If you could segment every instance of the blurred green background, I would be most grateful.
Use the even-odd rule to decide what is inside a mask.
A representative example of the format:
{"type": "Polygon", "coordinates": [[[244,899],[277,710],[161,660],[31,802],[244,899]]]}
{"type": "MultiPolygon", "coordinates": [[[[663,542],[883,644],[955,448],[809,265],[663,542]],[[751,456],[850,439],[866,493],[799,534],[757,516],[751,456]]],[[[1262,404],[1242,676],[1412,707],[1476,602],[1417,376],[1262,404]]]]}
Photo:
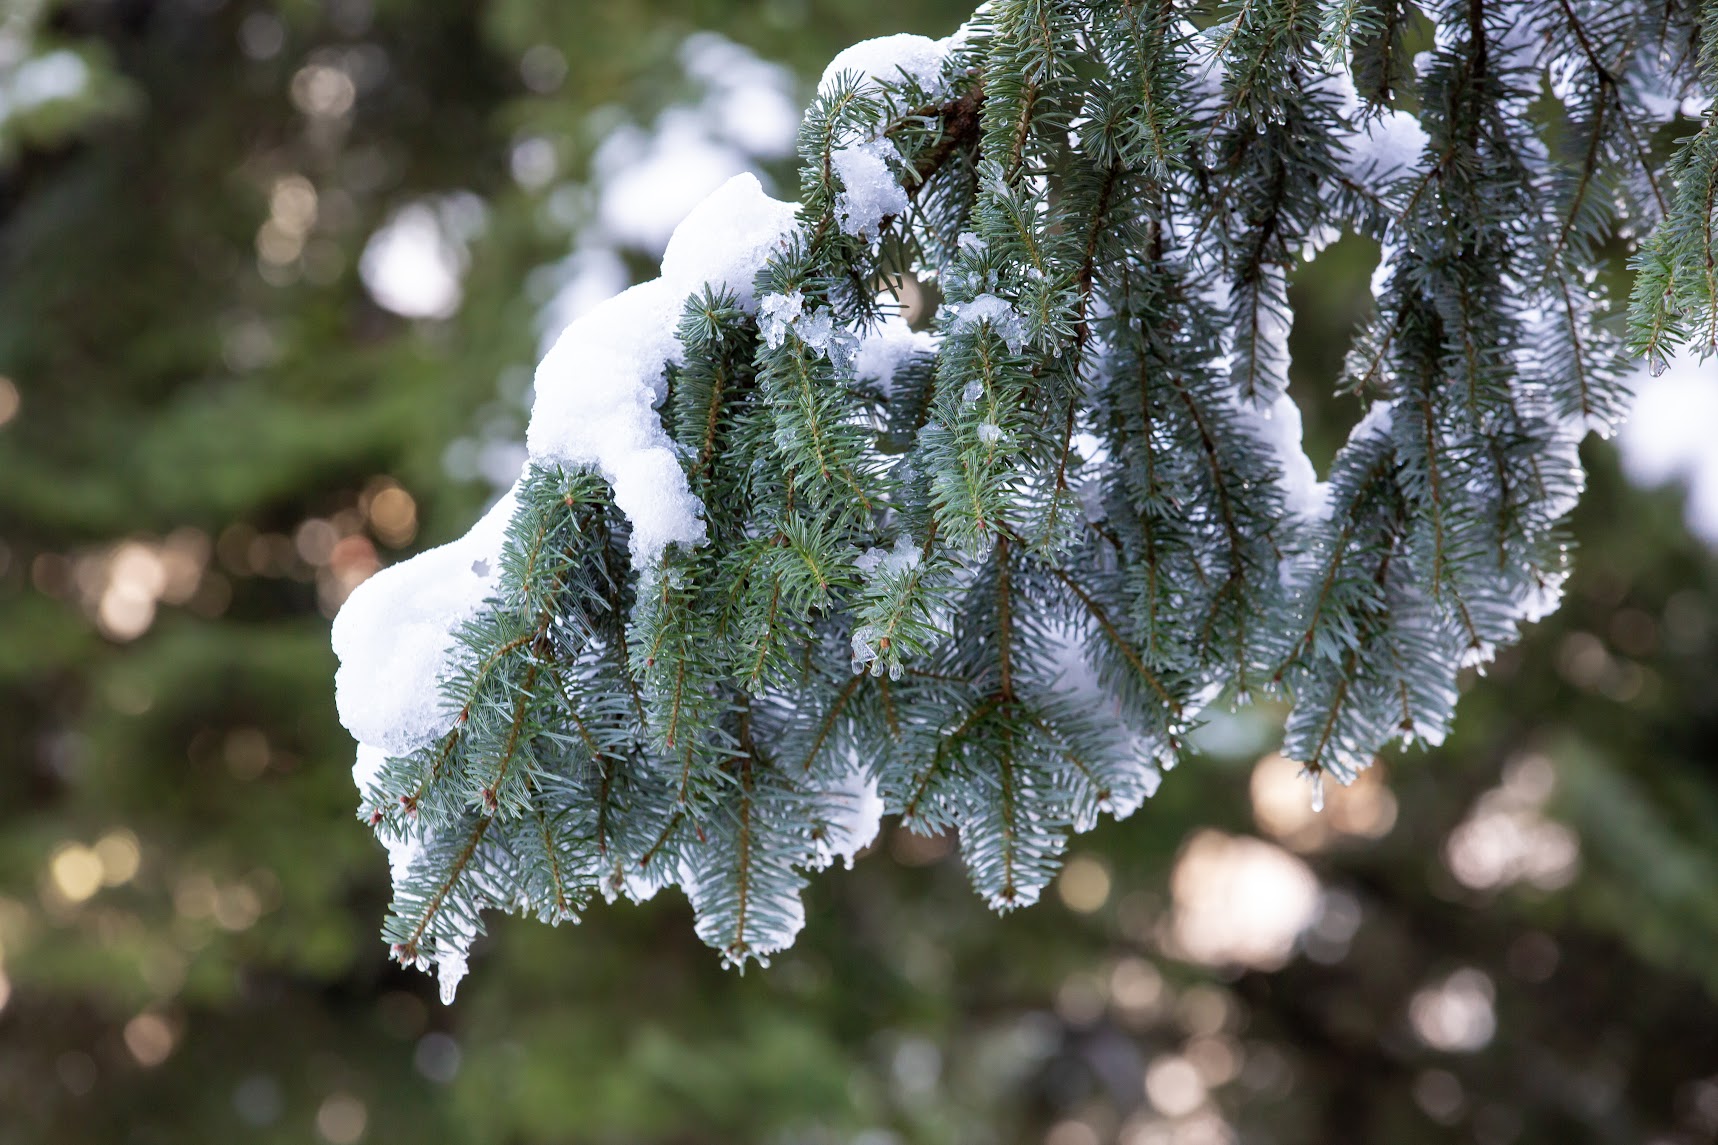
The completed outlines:
{"type": "MultiPolygon", "coordinates": [[[[1582,550],[1566,606],[1470,685],[1449,744],[1388,759],[1314,818],[1293,767],[1274,757],[1277,712],[1219,719],[1139,814],[1087,836],[1044,904],[1003,919],[982,909],[948,844],[890,832],[854,868],[815,879],[805,934],[773,967],[734,976],[695,940],[683,900],[595,910],[574,929],[497,919],[454,1006],[441,1007],[428,978],[392,967],[377,936],[387,889],[383,851],[354,816],[350,742],[334,717],[327,617],[374,567],[461,533],[518,461],[531,365],[562,320],[650,269],[676,213],[712,181],[751,166],[792,196],[791,117],[831,55],[856,39],[901,30],[946,35],[966,13],[961,2],[428,0],[0,1],[0,1143],[382,1142],[1183,1145],[1230,1142],[1712,1142],[1718,1130],[1718,562],[1686,532],[1677,493],[1630,488],[1608,443],[1587,443],[1593,483],[1573,526],[1582,550]]],[[[1294,286],[1296,386],[1322,459],[1359,412],[1326,396],[1377,250],[1350,238],[1306,265],[1294,286]]]]}

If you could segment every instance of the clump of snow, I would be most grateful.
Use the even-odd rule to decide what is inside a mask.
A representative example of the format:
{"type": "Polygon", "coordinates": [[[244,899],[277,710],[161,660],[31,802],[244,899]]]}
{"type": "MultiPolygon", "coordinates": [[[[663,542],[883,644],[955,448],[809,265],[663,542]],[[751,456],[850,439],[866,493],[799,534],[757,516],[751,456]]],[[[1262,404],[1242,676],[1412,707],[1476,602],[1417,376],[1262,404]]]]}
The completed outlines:
{"type": "Polygon", "coordinates": [[[1101,464],[1109,458],[1108,448],[1101,439],[1092,433],[1082,431],[1074,434],[1070,440],[1071,448],[1088,464],[1101,464]]]}
{"type": "Polygon", "coordinates": [[[704,879],[688,865],[679,873],[678,880],[695,913],[695,932],[701,940],[720,951],[724,965],[741,966],[745,957],[756,958],[760,965],[769,966],[769,956],[790,948],[805,924],[805,909],[799,890],[805,880],[796,875],[792,889],[772,894],[766,902],[747,912],[744,932],[745,948],[742,954],[727,945],[735,936],[727,925],[721,908],[726,889],[721,886],[721,873],[710,879],[704,879]]]}
{"type": "Polygon", "coordinates": [[[367,795],[379,778],[388,757],[388,752],[360,743],[352,769],[354,783],[361,795],[367,795]]]}
{"type": "Polygon", "coordinates": [[[1244,358],[1237,350],[1229,354],[1229,368],[1243,395],[1254,402],[1264,402],[1281,393],[1287,384],[1290,361],[1289,339],[1293,316],[1287,301],[1286,273],[1279,267],[1262,268],[1258,282],[1239,298],[1231,291],[1224,300],[1232,306],[1237,328],[1250,325],[1250,355],[1244,358]],[[1240,314],[1242,302],[1251,302],[1245,315],[1240,314]]]}
{"type": "Polygon", "coordinates": [[[824,308],[802,316],[796,327],[796,333],[810,348],[828,357],[837,368],[844,371],[849,367],[855,343],[854,337],[836,323],[832,311],[824,308]]]}
{"type": "Polygon", "coordinates": [[[831,156],[831,164],[843,187],[835,202],[837,219],[844,233],[874,241],[879,236],[883,218],[903,215],[909,207],[908,197],[892,167],[898,160],[898,154],[889,142],[881,140],[866,140],[835,150],[831,156]]]}
{"type": "Polygon", "coordinates": [[[861,554],[854,562],[854,567],[868,578],[877,575],[888,577],[899,577],[913,570],[919,565],[922,554],[921,549],[908,534],[901,534],[890,551],[875,546],[861,554]]]}
{"type": "Polygon", "coordinates": [[[890,315],[877,323],[860,338],[854,354],[852,366],[856,381],[876,383],[886,395],[891,392],[894,376],[914,357],[935,352],[937,345],[936,336],[927,331],[916,331],[899,315],[890,315]]]}
{"type": "Polygon", "coordinates": [[[1345,170],[1357,181],[1391,181],[1420,168],[1430,138],[1415,116],[1405,111],[1391,110],[1369,120],[1346,139],[1345,170]]]}
{"type": "Polygon", "coordinates": [[[759,301],[759,322],[760,332],[767,346],[773,349],[781,345],[790,329],[803,313],[804,299],[802,292],[796,289],[784,294],[774,293],[766,295],[759,301]]]}
{"type": "Polygon", "coordinates": [[[1382,300],[1387,289],[1395,267],[1397,248],[1393,242],[1386,240],[1381,243],[1379,259],[1369,279],[1370,291],[1375,300],[1382,300]]]}
{"type": "Polygon", "coordinates": [[[872,626],[866,625],[855,629],[850,638],[852,671],[856,674],[860,674],[871,664],[877,660],[877,650],[873,643],[877,635],[876,631],[872,626]]]}
{"type": "Polygon", "coordinates": [[[1342,101],[1341,111],[1344,118],[1356,124],[1355,128],[1337,135],[1345,150],[1344,171],[1352,179],[1363,184],[1392,181],[1420,167],[1429,139],[1417,117],[1405,111],[1386,109],[1363,115],[1360,98],[1349,73],[1339,70],[1325,74],[1325,80],[1342,101]]]}
{"type": "Polygon", "coordinates": [[[664,369],[680,355],[675,332],[683,299],[706,286],[729,288],[749,305],[755,276],[793,227],[795,206],[767,197],[755,177],[745,173],[730,180],[692,211],[670,239],[659,278],[635,286],[587,313],[567,329],[539,365],[535,379],[536,401],[526,439],[532,460],[578,468],[593,467],[612,485],[616,505],[631,521],[633,562],[639,568],[654,562],[669,543],[698,544],[705,536],[701,505],[692,494],[655,408],[664,395],[664,369]]]}
{"type": "Polygon", "coordinates": [[[899,84],[905,75],[927,93],[936,94],[943,89],[942,76],[944,61],[962,33],[938,40],[912,34],[898,34],[871,39],[852,45],[835,56],[821,76],[817,90],[823,95],[833,89],[839,77],[845,74],[858,76],[866,80],[899,84]]]}
{"type": "Polygon", "coordinates": [[[852,335],[836,323],[830,309],[806,310],[804,295],[797,289],[784,294],[768,294],[759,303],[760,331],[768,347],[775,348],[781,345],[790,330],[813,351],[827,356],[838,369],[845,370],[850,364],[856,344],[852,335]]]}
{"type": "Polygon", "coordinates": [[[468,972],[468,963],[466,950],[450,950],[440,954],[437,959],[438,967],[439,997],[443,1005],[450,1005],[454,1000],[458,986],[468,972]]]}
{"type": "MultiPolygon", "coordinates": [[[[879,236],[883,218],[903,215],[910,203],[896,171],[900,156],[886,139],[868,138],[845,144],[830,155],[831,166],[842,187],[834,207],[842,232],[874,241],[879,236]]],[[[939,41],[905,33],[865,41],[840,52],[825,70],[819,84],[819,94],[829,94],[843,76],[859,78],[861,88],[882,83],[897,85],[910,82],[932,97],[941,95],[947,87],[942,76],[948,54],[965,33],[965,29],[939,41]]]]}
{"type": "Polygon", "coordinates": [[[1017,353],[1022,349],[1025,339],[1025,326],[1021,317],[1007,301],[991,293],[984,293],[965,303],[950,303],[945,307],[952,316],[950,332],[957,333],[976,328],[981,323],[988,323],[991,328],[1008,346],[1011,351],[1017,353]]]}
{"type": "Polygon", "coordinates": [[[760,329],[766,345],[772,349],[780,346],[791,332],[814,349],[821,352],[829,350],[837,336],[832,315],[826,310],[806,310],[804,295],[796,289],[784,294],[770,294],[763,297],[759,304],[760,329]]]}
{"type": "Polygon", "coordinates": [[[753,281],[769,257],[779,252],[794,228],[798,204],[777,200],[766,194],[755,175],[743,174],[730,180],[701,202],[676,229],[663,255],[661,280],[688,295],[707,284],[732,290],[746,307],[753,304],[753,281]]]}
{"type": "Polygon", "coordinates": [[[1363,418],[1351,431],[1348,440],[1352,442],[1358,442],[1374,436],[1388,437],[1392,429],[1395,407],[1393,400],[1378,400],[1371,405],[1363,418]]]}
{"type": "Polygon", "coordinates": [[[1255,435],[1271,450],[1281,473],[1285,508],[1293,515],[1307,521],[1319,520],[1328,515],[1328,487],[1318,480],[1314,466],[1304,451],[1301,411],[1291,397],[1285,393],[1263,408],[1242,402],[1237,407],[1255,435]]]}
{"type": "Polygon", "coordinates": [[[985,422],[978,425],[977,434],[980,440],[987,444],[994,444],[1000,441],[1004,434],[1000,426],[990,422],[985,422]]]}
{"type": "Polygon", "coordinates": [[[1691,120],[1699,121],[1705,118],[1712,105],[1712,97],[1701,94],[1682,95],[1668,85],[1661,85],[1655,88],[1643,84],[1635,88],[1634,93],[1647,114],[1659,123],[1671,123],[1679,114],[1691,120]]]}
{"type": "Polygon", "coordinates": [[[332,646],[341,663],[336,675],[336,704],[341,721],[355,739],[393,756],[406,755],[452,729],[457,713],[446,704],[439,690],[456,650],[455,632],[495,592],[506,528],[517,503],[511,490],[460,539],[381,570],[356,588],[333,621],[332,646]]]}
{"type": "Polygon", "coordinates": [[[1299,252],[1301,258],[1308,262],[1312,261],[1328,247],[1343,237],[1345,232],[1341,228],[1331,224],[1321,223],[1313,226],[1308,232],[1299,252]]]}
{"type": "Polygon", "coordinates": [[[834,785],[822,792],[820,806],[826,816],[822,833],[818,838],[814,867],[821,868],[829,866],[838,858],[850,870],[857,854],[875,840],[879,831],[884,808],[876,780],[866,775],[856,760],[851,760],[849,768],[834,785]]]}
{"type": "MultiPolygon", "coordinates": [[[[1243,423],[1271,452],[1281,475],[1281,488],[1288,513],[1307,521],[1322,519],[1327,513],[1327,490],[1304,452],[1301,411],[1285,389],[1290,361],[1288,340],[1292,325],[1292,312],[1286,304],[1286,286],[1282,270],[1269,271],[1257,289],[1260,296],[1253,312],[1252,368],[1237,380],[1250,397],[1237,396],[1233,403],[1243,423]]],[[[1230,368],[1240,375],[1238,355],[1231,355],[1230,368]]],[[[1234,296],[1225,291],[1215,301],[1230,302],[1234,296]]]]}
{"type": "MultiPolygon", "coordinates": [[[[919,566],[922,556],[921,549],[908,534],[901,534],[890,551],[875,546],[854,559],[854,566],[869,583],[899,581],[919,566]]],[[[858,675],[875,663],[874,672],[880,675],[883,667],[875,644],[879,635],[871,625],[861,625],[851,635],[852,670],[858,675]]],[[[899,679],[901,667],[894,663],[890,668],[891,679],[899,679]]]]}
{"type": "MultiPolygon", "coordinates": [[[[1085,631],[1079,626],[1052,620],[1046,627],[1048,691],[1109,724],[1112,731],[1114,759],[1126,765],[1124,770],[1110,772],[1110,797],[1091,811],[1106,811],[1118,820],[1127,818],[1159,790],[1162,778],[1159,760],[1172,768],[1174,757],[1161,742],[1157,744],[1126,725],[1121,702],[1103,685],[1086,651],[1085,631]]],[[[1095,816],[1076,825],[1082,831],[1095,826],[1095,816]]]]}

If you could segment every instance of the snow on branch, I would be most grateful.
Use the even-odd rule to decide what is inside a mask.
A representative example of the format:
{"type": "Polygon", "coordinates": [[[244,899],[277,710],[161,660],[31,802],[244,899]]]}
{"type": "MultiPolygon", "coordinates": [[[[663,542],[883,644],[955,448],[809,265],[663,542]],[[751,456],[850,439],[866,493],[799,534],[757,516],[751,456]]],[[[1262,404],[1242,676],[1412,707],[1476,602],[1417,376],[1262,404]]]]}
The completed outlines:
{"type": "Polygon", "coordinates": [[[798,935],[808,874],[867,847],[886,813],[913,831],[958,834],[975,889],[1000,910],[1033,903],[1074,833],[1143,804],[1207,707],[1278,696],[1290,705],[1284,748],[1314,780],[1348,782],[1390,744],[1439,741],[1454,719],[1458,677],[1556,607],[1570,565],[1564,523],[1584,484],[1576,446],[1590,428],[1610,432],[1628,403],[1624,353],[1596,284],[1602,249],[1616,233],[1643,234],[1629,344],[1657,366],[1712,350],[1718,126],[1710,113],[1662,172],[1638,143],[1665,114],[1708,108],[1718,47],[1663,59],[1639,47],[1667,29],[1692,44],[1713,30],[1633,0],[1596,22],[1581,7],[1498,0],[1436,9],[1433,47],[1409,60],[1401,20],[1366,3],[1234,6],[1203,31],[1160,9],[991,1],[946,40],[896,35],[848,48],[827,69],[799,131],[802,204],[779,203],[741,174],[695,207],[669,240],[659,276],[585,312],[539,364],[525,476],[464,538],[385,570],[355,591],[334,624],[339,714],[359,742],[360,814],[389,845],[396,896],[386,931],[401,961],[438,964],[451,991],[488,910],[565,921],[592,899],[684,890],[703,936],[731,965],[766,959],[798,935]],[[1293,376],[1289,275],[1345,232],[1381,245],[1373,302],[1337,379],[1293,376]],[[1356,424],[1322,480],[1304,451],[1295,390],[1310,381],[1349,401],[1356,424]],[[1568,115],[1554,148],[1533,105],[1542,71],[1568,115]]]}

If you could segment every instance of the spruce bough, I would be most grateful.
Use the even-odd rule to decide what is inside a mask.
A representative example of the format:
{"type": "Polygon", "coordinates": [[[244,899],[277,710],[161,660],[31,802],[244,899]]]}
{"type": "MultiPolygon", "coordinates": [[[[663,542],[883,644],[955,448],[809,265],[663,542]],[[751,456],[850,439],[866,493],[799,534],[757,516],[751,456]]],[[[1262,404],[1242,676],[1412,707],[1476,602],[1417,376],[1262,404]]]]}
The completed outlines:
{"type": "Polygon", "coordinates": [[[947,41],[900,36],[855,46],[832,63],[801,126],[802,204],[777,204],[745,176],[720,189],[675,232],[661,274],[575,323],[539,367],[526,474],[466,538],[384,571],[357,590],[335,624],[341,716],[360,742],[361,813],[390,846],[396,895],[384,932],[401,962],[438,966],[449,998],[488,908],[574,919],[590,900],[684,888],[701,937],[737,966],[787,947],[802,926],[806,875],[867,845],[885,812],[919,833],[957,832],[974,887],[998,910],[1033,903],[1072,833],[1140,806],[1207,707],[1273,696],[1290,701],[1285,748],[1315,780],[1349,781],[1389,741],[1439,741],[1453,716],[1457,677],[1556,606],[1570,558],[1562,524],[1583,485],[1577,443],[1623,416],[1627,355],[1708,354],[1718,338],[1718,3],[1243,1],[1185,15],[1169,5],[992,0],[947,41]],[[1358,332],[1337,387],[1370,403],[1321,483],[1300,448],[1298,411],[1287,395],[1288,269],[1344,231],[1380,242],[1375,313],[1358,332]],[[1635,297],[1625,340],[1594,285],[1605,245],[1637,238],[1635,297]],[[1659,164],[1652,139],[1679,107],[1703,107],[1704,121],[1659,164]],[[895,313],[902,290],[936,302],[916,329],[895,313]]]}

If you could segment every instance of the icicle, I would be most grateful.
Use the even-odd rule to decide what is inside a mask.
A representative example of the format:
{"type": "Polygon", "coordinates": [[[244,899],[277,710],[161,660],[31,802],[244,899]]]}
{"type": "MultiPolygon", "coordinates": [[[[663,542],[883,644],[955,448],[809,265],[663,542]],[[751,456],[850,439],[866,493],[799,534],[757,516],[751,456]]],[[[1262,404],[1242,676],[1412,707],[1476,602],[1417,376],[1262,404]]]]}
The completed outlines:
{"type": "Polygon", "coordinates": [[[438,956],[438,976],[440,1001],[445,1005],[451,1005],[455,998],[458,986],[467,973],[467,959],[464,953],[451,951],[438,956]]]}
{"type": "Polygon", "coordinates": [[[1314,770],[1309,772],[1309,778],[1311,785],[1311,809],[1316,813],[1321,813],[1324,809],[1325,804],[1324,777],[1322,770],[1314,770]]]}

